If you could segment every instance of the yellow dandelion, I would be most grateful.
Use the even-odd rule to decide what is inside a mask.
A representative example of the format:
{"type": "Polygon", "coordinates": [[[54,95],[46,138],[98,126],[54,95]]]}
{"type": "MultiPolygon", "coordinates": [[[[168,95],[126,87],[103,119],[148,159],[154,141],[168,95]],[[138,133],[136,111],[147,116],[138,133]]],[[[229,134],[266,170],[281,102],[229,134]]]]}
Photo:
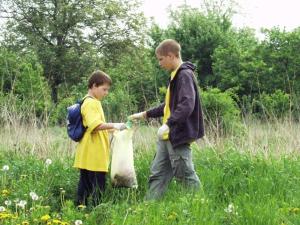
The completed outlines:
{"type": "Polygon", "coordinates": [[[4,197],[8,196],[10,192],[8,190],[4,189],[3,191],[2,189],[2,196],[4,197]]]}
{"type": "Polygon", "coordinates": [[[53,219],[52,223],[53,221],[53,224],[61,224],[62,222],[61,221],[57,219],[53,219]]]}
{"type": "Polygon", "coordinates": [[[61,225],[71,225],[67,222],[62,222],[61,225]]]}
{"type": "Polygon", "coordinates": [[[292,212],[296,214],[300,212],[300,209],[298,208],[294,208],[293,207],[292,212]]]}
{"type": "Polygon", "coordinates": [[[176,220],[176,219],[178,216],[179,215],[175,212],[173,212],[166,218],[169,220],[176,220]]]}
{"type": "Polygon", "coordinates": [[[85,209],[87,207],[84,205],[78,205],[78,208],[81,209],[85,209]]]}
{"type": "Polygon", "coordinates": [[[49,220],[51,217],[47,214],[43,216],[42,215],[41,220],[45,222],[49,220]]]}
{"type": "Polygon", "coordinates": [[[3,212],[5,213],[0,213],[0,219],[6,219],[13,218],[13,215],[9,213],[7,213],[3,212]]]}
{"type": "Polygon", "coordinates": [[[23,220],[22,225],[29,225],[29,222],[28,221],[24,221],[23,220]]]}

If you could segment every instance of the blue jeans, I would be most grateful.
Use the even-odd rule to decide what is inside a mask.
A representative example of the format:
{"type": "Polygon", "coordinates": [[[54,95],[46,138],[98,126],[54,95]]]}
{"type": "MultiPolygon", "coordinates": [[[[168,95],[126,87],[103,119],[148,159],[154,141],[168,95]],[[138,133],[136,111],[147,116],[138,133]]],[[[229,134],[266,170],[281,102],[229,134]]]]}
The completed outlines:
{"type": "Polygon", "coordinates": [[[175,148],[173,148],[169,140],[159,140],[157,144],[157,151],[151,167],[150,173],[149,184],[149,189],[146,195],[146,200],[157,199],[161,198],[166,190],[168,185],[174,176],[178,182],[182,183],[187,187],[195,189],[200,189],[200,181],[194,169],[194,166],[192,160],[192,155],[190,145],[186,144],[175,148]]]}

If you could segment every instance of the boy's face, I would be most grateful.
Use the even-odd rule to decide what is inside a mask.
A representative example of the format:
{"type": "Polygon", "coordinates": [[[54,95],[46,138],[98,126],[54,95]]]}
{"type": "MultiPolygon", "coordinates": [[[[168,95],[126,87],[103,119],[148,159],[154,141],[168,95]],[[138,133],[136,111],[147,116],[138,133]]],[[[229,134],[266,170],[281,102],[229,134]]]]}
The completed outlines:
{"type": "Polygon", "coordinates": [[[156,55],[157,58],[159,63],[160,67],[168,71],[171,71],[177,68],[174,68],[175,55],[171,53],[169,53],[169,54],[165,56],[157,54],[156,55]]]}
{"type": "Polygon", "coordinates": [[[94,97],[98,99],[99,100],[101,100],[109,93],[110,85],[106,83],[103,84],[97,87],[94,83],[92,90],[94,97]]]}

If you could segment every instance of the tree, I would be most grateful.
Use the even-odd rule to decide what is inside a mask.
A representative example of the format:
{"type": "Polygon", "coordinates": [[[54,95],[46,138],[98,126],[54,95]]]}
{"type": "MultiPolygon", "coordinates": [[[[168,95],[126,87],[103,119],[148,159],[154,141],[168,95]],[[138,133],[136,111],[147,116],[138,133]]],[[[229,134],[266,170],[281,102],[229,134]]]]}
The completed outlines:
{"type": "Polygon", "coordinates": [[[12,43],[9,47],[13,48],[17,45],[22,51],[33,49],[36,53],[44,69],[44,75],[49,84],[53,101],[57,102],[59,97],[58,93],[59,87],[62,83],[72,84],[79,82],[82,75],[90,72],[91,68],[95,63],[97,57],[108,58],[112,58],[120,52],[126,50],[127,46],[131,46],[138,43],[143,33],[142,25],[144,24],[144,18],[141,13],[137,10],[138,5],[136,1],[125,0],[46,0],[42,1],[36,0],[3,0],[1,4],[1,17],[8,17],[7,28],[7,32],[4,37],[12,43]]]}
{"type": "Polygon", "coordinates": [[[43,76],[42,77],[43,71],[42,67],[39,63],[35,55],[31,53],[26,54],[21,57],[15,53],[12,52],[0,46],[0,83],[1,87],[0,92],[0,96],[5,96],[8,103],[13,98],[16,102],[10,102],[13,106],[17,106],[20,111],[25,109],[32,111],[33,115],[40,116],[45,112],[45,108],[49,108],[51,104],[50,91],[48,86],[43,76]],[[16,105],[12,104],[16,103],[16,105]]]}
{"type": "Polygon", "coordinates": [[[182,58],[185,60],[189,60],[196,64],[202,86],[203,85],[215,86],[212,68],[212,56],[216,48],[223,42],[226,37],[226,34],[231,26],[230,18],[224,17],[221,18],[219,15],[214,15],[212,14],[206,15],[198,9],[191,8],[186,6],[184,6],[176,10],[171,10],[170,13],[172,20],[171,24],[164,30],[159,30],[156,25],[152,27],[151,36],[155,44],[159,43],[162,39],[171,38],[176,40],[181,44],[182,50],[182,58]]]}
{"type": "Polygon", "coordinates": [[[233,30],[228,33],[225,41],[215,49],[213,56],[213,70],[215,78],[216,86],[223,91],[230,89],[234,91],[240,97],[244,95],[254,95],[260,92],[260,85],[263,80],[262,76],[266,68],[266,66],[259,53],[259,43],[255,36],[255,34],[253,30],[247,28],[237,31],[233,30]]]}
{"type": "Polygon", "coordinates": [[[273,28],[269,30],[265,29],[264,33],[266,36],[265,40],[261,43],[261,54],[264,61],[268,66],[269,70],[266,72],[265,77],[271,79],[264,79],[269,81],[264,84],[267,93],[271,93],[267,90],[272,90],[279,89],[288,93],[295,93],[300,94],[300,58],[299,54],[300,42],[300,28],[294,30],[290,32],[282,31],[277,28],[273,28]]]}

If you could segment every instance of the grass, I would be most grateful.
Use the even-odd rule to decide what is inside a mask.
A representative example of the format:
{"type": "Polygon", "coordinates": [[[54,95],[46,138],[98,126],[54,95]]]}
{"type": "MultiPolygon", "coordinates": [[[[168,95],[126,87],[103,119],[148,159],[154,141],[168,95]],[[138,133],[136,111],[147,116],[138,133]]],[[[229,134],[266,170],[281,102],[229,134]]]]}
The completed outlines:
{"type": "Polygon", "coordinates": [[[4,206],[15,218],[0,219],[1,224],[44,224],[48,224],[43,219],[46,214],[51,217],[48,222],[60,224],[66,223],[74,224],[76,220],[82,220],[84,224],[105,224],[109,225],[134,224],[151,224],[155,225],[178,224],[186,225],[219,224],[284,225],[300,224],[300,176],[299,139],[297,139],[299,124],[280,123],[266,124],[260,124],[252,121],[246,128],[246,134],[215,139],[213,135],[209,133],[207,138],[193,146],[194,161],[196,170],[202,182],[202,189],[196,193],[191,193],[176,182],[172,182],[164,198],[159,201],[143,201],[146,191],[150,165],[155,152],[155,138],[156,128],[141,127],[137,130],[134,138],[135,154],[135,166],[138,178],[139,188],[135,190],[127,189],[113,189],[107,176],[107,189],[104,195],[103,203],[95,208],[78,209],[74,207],[73,202],[75,198],[79,172],[72,168],[74,149],[74,143],[70,142],[65,133],[61,128],[42,129],[33,127],[27,129],[23,127],[13,130],[6,127],[0,136],[0,168],[7,164],[11,168],[7,171],[0,171],[0,189],[2,194],[0,198],[0,206],[4,206]],[[16,208],[14,200],[27,200],[26,209],[16,208]],[[33,201],[29,195],[32,190],[40,197],[37,201],[33,201]],[[47,167],[44,161],[48,158],[52,159],[53,163],[47,167]],[[9,207],[4,204],[7,200],[13,201],[9,207]],[[13,213],[18,212],[17,216],[13,213]],[[9,191],[8,195],[5,190],[9,191]]]}

